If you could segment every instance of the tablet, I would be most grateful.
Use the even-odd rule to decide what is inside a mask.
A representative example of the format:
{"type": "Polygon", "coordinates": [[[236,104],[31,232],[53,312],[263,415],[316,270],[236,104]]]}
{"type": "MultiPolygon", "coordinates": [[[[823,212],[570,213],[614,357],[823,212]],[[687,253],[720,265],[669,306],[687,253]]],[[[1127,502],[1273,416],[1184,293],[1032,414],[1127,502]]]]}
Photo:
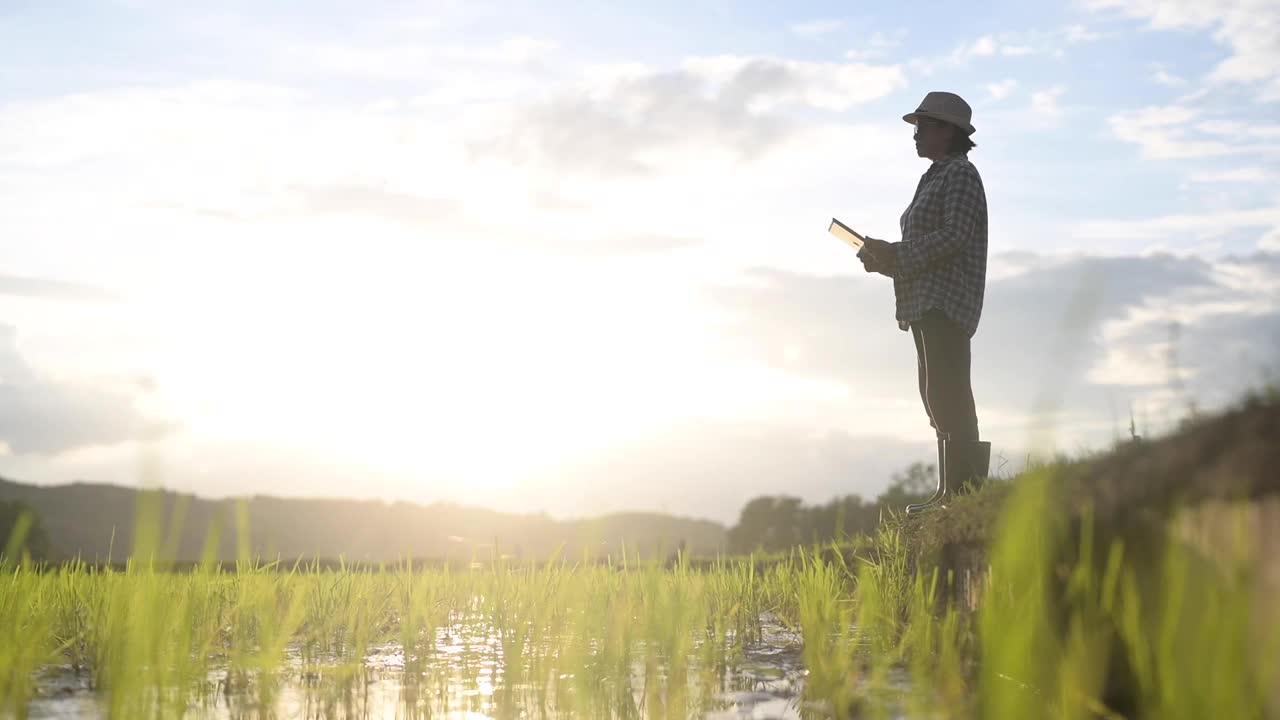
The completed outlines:
{"type": "Polygon", "coordinates": [[[832,218],[829,228],[829,232],[856,249],[860,249],[864,246],[865,240],[862,236],[835,218],[832,218]]]}

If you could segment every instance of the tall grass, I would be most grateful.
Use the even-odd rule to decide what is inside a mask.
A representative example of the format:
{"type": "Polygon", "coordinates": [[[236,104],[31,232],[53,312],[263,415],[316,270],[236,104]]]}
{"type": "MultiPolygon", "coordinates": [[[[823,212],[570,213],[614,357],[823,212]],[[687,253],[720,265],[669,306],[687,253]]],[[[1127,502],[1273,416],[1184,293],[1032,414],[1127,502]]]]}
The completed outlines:
{"type": "Polygon", "coordinates": [[[1269,697],[1280,678],[1276,658],[1280,656],[1280,616],[1276,602],[1257,603],[1262,568],[1252,547],[1217,548],[1212,557],[1182,540],[1178,533],[1180,511],[1156,517],[1136,515],[1117,528],[1100,531],[1087,511],[1071,528],[1050,467],[1024,477],[1007,510],[993,550],[990,588],[981,613],[982,667],[979,695],[985,717],[1036,717],[1258,718],[1267,716],[1269,697]]]}
{"type": "Polygon", "coordinates": [[[498,558],[464,571],[413,568],[407,562],[375,570],[262,563],[244,551],[233,572],[208,561],[188,572],[174,572],[166,562],[175,546],[153,500],[144,497],[133,551],[122,571],[73,562],[45,569],[22,557],[16,536],[0,564],[0,715],[25,717],[50,671],[85,678],[101,716],[114,718],[249,717],[432,717],[468,711],[496,717],[673,718],[697,717],[730,705],[733,691],[757,686],[745,670],[770,628],[792,628],[806,673],[792,711],[802,717],[1141,718],[1264,717],[1270,691],[1280,677],[1276,608],[1259,599],[1256,547],[1207,557],[1178,533],[1178,517],[1156,518],[1145,533],[1103,533],[1088,520],[1073,525],[1055,494],[1051,467],[1020,479],[990,549],[990,567],[978,613],[948,601],[956,589],[947,571],[914,563],[901,523],[887,523],[876,537],[769,558],[723,558],[698,570],[681,555],[669,563],[623,556],[605,564],[559,559],[541,564],[498,558]]]}

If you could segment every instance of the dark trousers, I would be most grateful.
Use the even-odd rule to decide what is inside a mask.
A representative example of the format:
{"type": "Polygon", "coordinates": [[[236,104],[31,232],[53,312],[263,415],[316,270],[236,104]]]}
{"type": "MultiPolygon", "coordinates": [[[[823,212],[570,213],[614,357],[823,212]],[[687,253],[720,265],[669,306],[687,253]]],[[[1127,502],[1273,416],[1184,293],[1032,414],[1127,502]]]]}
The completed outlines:
{"type": "Polygon", "coordinates": [[[939,437],[963,441],[975,441],[979,439],[977,418],[970,377],[971,362],[970,337],[940,310],[931,309],[920,319],[910,324],[917,352],[920,393],[931,424],[939,437]]]}

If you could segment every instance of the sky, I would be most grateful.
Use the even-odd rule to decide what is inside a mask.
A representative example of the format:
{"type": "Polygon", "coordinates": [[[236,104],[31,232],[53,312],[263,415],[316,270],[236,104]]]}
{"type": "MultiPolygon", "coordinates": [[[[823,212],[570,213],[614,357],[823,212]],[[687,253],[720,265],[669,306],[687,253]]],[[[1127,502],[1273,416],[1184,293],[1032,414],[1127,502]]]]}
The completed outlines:
{"type": "Polygon", "coordinates": [[[752,496],[787,493],[816,504],[850,492],[873,498],[898,470],[932,455],[932,433],[918,395],[912,339],[895,325],[891,282],[863,272],[852,251],[824,231],[833,215],[867,235],[897,241],[899,219],[929,161],[916,157],[905,115],[931,90],[955,91],[969,101],[991,219],[986,304],[972,352],[981,433],[994,444],[993,472],[1008,475],[1037,454],[1102,450],[1131,432],[1164,433],[1190,412],[1219,410],[1280,374],[1280,0],[1085,0],[1063,3],[442,2],[3,2],[0,15],[0,475],[25,482],[159,485],[212,497],[253,494],[443,501],[564,517],[644,509],[732,522],[752,496]]]}

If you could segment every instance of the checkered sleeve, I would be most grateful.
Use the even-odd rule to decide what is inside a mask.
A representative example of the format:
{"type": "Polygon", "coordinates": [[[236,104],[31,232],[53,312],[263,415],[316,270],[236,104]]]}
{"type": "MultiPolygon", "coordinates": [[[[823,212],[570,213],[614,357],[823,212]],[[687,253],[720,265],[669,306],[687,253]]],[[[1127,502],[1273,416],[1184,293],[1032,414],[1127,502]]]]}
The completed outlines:
{"type": "Polygon", "coordinates": [[[947,175],[943,198],[943,220],[941,226],[930,232],[895,243],[897,254],[897,276],[903,279],[910,280],[926,272],[929,268],[961,251],[972,240],[984,203],[984,192],[980,177],[972,168],[956,168],[947,175]]]}

